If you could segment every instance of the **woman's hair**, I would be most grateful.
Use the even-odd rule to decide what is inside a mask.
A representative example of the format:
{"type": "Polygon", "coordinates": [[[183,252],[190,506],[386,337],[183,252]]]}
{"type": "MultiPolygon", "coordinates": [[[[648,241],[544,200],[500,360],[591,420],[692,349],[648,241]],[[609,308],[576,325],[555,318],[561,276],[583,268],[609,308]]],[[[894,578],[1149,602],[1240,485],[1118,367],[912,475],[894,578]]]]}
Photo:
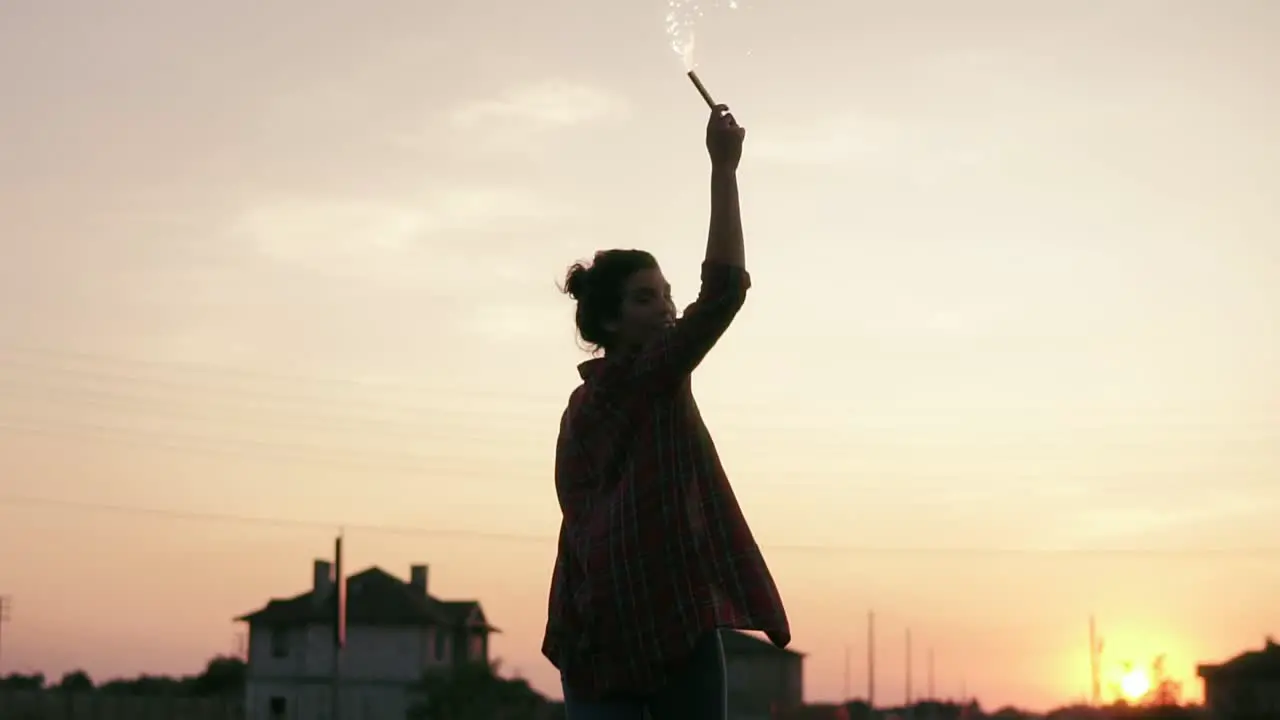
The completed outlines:
{"type": "Polygon", "coordinates": [[[659,267],[653,254],[640,250],[611,249],[597,252],[589,265],[576,263],[568,269],[562,291],[577,302],[575,321],[581,339],[598,350],[607,350],[610,343],[610,334],[605,325],[618,317],[623,299],[626,283],[635,272],[659,267]]]}

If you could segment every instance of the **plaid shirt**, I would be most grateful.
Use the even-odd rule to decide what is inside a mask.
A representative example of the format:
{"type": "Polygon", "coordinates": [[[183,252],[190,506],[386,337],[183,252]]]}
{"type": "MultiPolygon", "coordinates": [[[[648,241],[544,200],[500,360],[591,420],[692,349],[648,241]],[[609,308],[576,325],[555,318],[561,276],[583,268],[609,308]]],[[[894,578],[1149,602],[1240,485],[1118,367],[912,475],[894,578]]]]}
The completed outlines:
{"type": "Polygon", "coordinates": [[[790,629],[780,595],[734,495],[691,393],[690,375],[727,328],[743,304],[750,281],[745,269],[705,262],[700,295],[674,326],[640,349],[585,362],[579,368],[584,383],[573,392],[562,419],[556,457],[556,486],[563,517],[552,583],[543,653],[559,668],[567,684],[579,694],[650,693],[661,687],[703,634],[721,627],[763,631],[780,648],[790,643],[790,629]]]}

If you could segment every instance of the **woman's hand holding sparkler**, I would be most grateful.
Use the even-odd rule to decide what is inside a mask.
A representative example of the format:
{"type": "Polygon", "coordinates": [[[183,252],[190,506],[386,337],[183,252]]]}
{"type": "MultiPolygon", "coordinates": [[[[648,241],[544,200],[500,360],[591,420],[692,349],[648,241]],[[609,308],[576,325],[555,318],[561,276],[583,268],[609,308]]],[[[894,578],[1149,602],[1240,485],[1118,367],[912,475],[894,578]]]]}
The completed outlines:
{"type": "Polygon", "coordinates": [[[714,170],[722,172],[736,172],[741,158],[746,129],[741,127],[725,105],[716,105],[713,109],[706,129],[706,145],[714,170]]]}

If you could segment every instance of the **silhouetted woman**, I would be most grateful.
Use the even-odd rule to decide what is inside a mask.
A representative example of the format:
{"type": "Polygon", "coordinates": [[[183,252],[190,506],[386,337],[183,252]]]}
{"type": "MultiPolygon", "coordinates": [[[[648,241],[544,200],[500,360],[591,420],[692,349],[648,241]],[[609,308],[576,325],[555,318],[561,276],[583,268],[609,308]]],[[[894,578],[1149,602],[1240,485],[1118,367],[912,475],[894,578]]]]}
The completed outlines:
{"type": "Polygon", "coordinates": [[[725,668],[719,628],[761,630],[780,648],[790,643],[789,624],[777,588],[739,507],[691,393],[690,375],[732,322],[748,290],[736,173],[746,133],[722,105],[710,117],[705,139],[711,162],[711,219],[698,299],[677,320],[668,285],[653,255],[639,250],[608,250],[597,253],[589,266],[571,266],[563,289],[577,302],[576,323],[582,339],[604,353],[578,366],[583,382],[572,394],[561,422],[556,459],[556,488],[563,515],[543,652],[561,670],[568,720],[640,720],[646,710],[654,720],[719,720],[727,715],[725,668]]]}

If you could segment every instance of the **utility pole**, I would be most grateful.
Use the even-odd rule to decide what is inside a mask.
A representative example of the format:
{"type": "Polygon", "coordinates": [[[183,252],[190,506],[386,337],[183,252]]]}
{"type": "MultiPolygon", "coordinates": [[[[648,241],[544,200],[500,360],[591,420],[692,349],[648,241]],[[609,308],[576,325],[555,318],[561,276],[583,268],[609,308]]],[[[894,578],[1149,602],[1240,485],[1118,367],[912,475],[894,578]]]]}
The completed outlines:
{"type": "Polygon", "coordinates": [[[931,701],[936,700],[935,691],[935,661],[934,650],[931,646],[928,651],[928,671],[927,678],[928,692],[927,699],[931,701]]]}
{"type": "MultiPolygon", "coordinates": [[[[2,649],[3,626],[9,621],[11,612],[12,602],[10,597],[6,595],[0,595],[0,649],[2,649]]],[[[0,673],[1,678],[4,673],[0,673]]]]}
{"type": "Polygon", "coordinates": [[[1101,706],[1101,687],[1100,666],[1102,647],[1102,641],[1097,635],[1095,616],[1091,615],[1089,619],[1089,629],[1091,692],[1091,704],[1095,707],[1101,706]]]}
{"type": "Polygon", "coordinates": [[[341,698],[342,682],[342,659],[343,649],[346,643],[346,581],[343,562],[343,532],[340,528],[334,544],[334,565],[333,598],[334,602],[332,619],[334,623],[332,679],[331,692],[331,720],[341,720],[343,707],[341,698]]]}
{"type": "Polygon", "coordinates": [[[867,672],[867,701],[870,708],[874,711],[875,703],[875,649],[874,626],[875,615],[873,611],[868,613],[867,640],[868,655],[867,672]]]}
{"type": "Polygon", "coordinates": [[[905,657],[906,664],[905,683],[905,700],[904,705],[909,717],[914,717],[912,690],[912,634],[909,628],[905,632],[905,646],[906,650],[905,657]]]}
{"type": "Polygon", "coordinates": [[[937,698],[935,694],[935,658],[934,649],[931,645],[928,649],[927,659],[928,663],[927,668],[927,695],[924,699],[929,703],[929,709],[927,715],[931,720],[936,720],[938,711],[937,702],[937,698]]]}
{"type": "Polygon", "coordinates": [[[851,649],[850,645],[846,644],[844,658],[844,701],[847,703],[851,695],[851,649]]]}

